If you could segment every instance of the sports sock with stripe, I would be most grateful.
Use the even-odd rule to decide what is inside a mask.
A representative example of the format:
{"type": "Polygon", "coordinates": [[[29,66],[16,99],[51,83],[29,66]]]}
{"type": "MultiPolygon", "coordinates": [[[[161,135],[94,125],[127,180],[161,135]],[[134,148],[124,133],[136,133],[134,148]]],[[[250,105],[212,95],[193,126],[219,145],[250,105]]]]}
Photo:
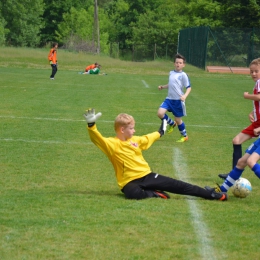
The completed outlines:
{"type": "Polygon", "coordinates": [[[186,137],[187,136],[187,132],[186,131],[184,122],[181,123],[183,124],[178,125],[178,128],[182,136],[186,137]]]}
{"type": "Polygon", "coordinates": [[[226,192],[234,185],[235,181],[239,179],[242,174],[244,170],[243,168],[242,170],[237,168],[236,166],[229,174],[228,176],[220,187],[221,191],[226,192]]]}
{"type": "Polygon", "coordinates": [[[165,114],[162,120],[166,119],[167,123],[167,124],[172,125],[174,124],[174,122],[170,117],[169,118],[167,114],[165,114]]]}

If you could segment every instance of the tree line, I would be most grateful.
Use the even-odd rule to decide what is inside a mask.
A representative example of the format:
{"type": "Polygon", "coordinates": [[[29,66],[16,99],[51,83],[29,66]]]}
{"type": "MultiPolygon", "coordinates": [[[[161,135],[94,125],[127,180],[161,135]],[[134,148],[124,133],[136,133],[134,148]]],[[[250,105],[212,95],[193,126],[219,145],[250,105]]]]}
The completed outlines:
{"type": "MultiPolygon", "coordinates": [[[[100,47],[102,53],[109,53],[109,43],[114,42],[120,43],[120,48],[127,48],[137,43],[147,45],[177,43],[179,30],[184,28],[200,26],[221,27],[249,28],[256,27],[260,28],[260,1],[252,0],[98,0],[98,12],[100,47]]],[[[0,2],[0,46],[42,47],[53,41],[58,42],[60,46],[66,46],[83,45],[91,51],[96,51],[93,49],[94,23],[94,0],[25,0],[21,1],[15,0],[5,0],[0,2]]]]}

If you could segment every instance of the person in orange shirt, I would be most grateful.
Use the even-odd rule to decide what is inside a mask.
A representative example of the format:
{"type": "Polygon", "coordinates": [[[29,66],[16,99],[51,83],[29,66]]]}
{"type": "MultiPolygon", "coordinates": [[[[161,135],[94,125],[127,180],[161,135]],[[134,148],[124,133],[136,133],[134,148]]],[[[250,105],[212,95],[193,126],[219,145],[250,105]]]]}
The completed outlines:
{"type": "Polygon", "coordinates": [[[93,70],[95,68],[99,66],[100,65],[96,62],[93,64],[89,65],[85,68],[85,72],[82,74],[88,74],[86,72],[90,71],[88,70],[93,70]]]}
{"type": "Polygon", "coordinates": [[[48,58],[50,64],[52,69],[52,73],[50,77],[51,80],[54,80],[54,77],[58,70],[57,65],[58,65],[57,62],[57,53],[58,43],[54,42],[52,46],[52,48],[49,53],[48,58]]]}

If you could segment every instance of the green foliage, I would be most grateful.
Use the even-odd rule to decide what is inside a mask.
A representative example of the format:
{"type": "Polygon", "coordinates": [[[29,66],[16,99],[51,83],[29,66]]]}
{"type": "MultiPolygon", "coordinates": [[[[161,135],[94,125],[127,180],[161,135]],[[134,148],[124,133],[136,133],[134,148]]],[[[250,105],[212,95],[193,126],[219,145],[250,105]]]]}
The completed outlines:
{"type": "Polygon", "coordinates": [[[178,16],[176,12],[176,7],[174,3],[165,1],[159,6],[153,10],[148,11],[145,13],[140,15],[138,20],[135,26],[133,26],[133,41],[137,43],[144,43],[148,44],[161,43],[159,44],[176,43],[177,45],[177,38],[178,32],[180,28],[178,25],[179,21],[178,16]],[[175,25],[173,28],[173,23],[175,25]]]}
{"type": "Polygon", "coordinates": [[[180,29],[187,27],[204,26],[209,26],[213,27],[220,26],[222,23],[220,16],[221,5],[216,1],[212,0],[208,1],[209,0],[192,0],[190,1],[181,1],[176,5],[178,17],[183,16],[184,19],[181,20],[185,23],[180,23],[181,27],[180,29]]]}
{"type": "Polygon", "coordinates": [[[144,8],[143,1],[125,1],[121,0],[112,2],[108,10],[109,17],[115,25],[114,33],[111,33],[110,41],[116,40],[121,42],[123,44],[130,45],[134,43],[144,44],[165,43],[176,43],[178,39],[178,33],[180,29],[187,27],[205,25],[215,26],[221,24],[221,21],[219,20],[220,4],[214,1],[201,0],[183,1],[174,1],[170,0],[162,1],[150,1],[144,8]],[[121,6],[126,7],[124,10],[121,6]]]}
{"type": "MultiPolygon", "coordinates": [[[[245,28],[260,27],[260,8],[259,1],[251,0],[244,1],[240,0],[230,0],[226,1],[220,0],[134,0],[98,0],[100,38],[101,52],[108,54],[109,50],[108,42],[112,43],[116,42],[119,43],[121,48],[131,51],[133,44],[143,44],[150,45],[156,43],[176,45],[179,30],[190,27],[204,26],[217,27],[243,27],[245,28]]],[[[50,42],[58,40],[60,44],[73,45],[75,41],[87,41],[87,45],[93,45],[93,38],[94,15],[92,12],[94,5],[94,0],[37,0],[33,1],[29,0],[20,1],[16,0],[6,0],[0,2],[0,11],[4,20],[0,21],[0,44],[6,43],[7,45],[36,47],[49,44],[50,42]]]]}
{"type": "Polygon", "coordinates": [[[223,25],[228,27],[243,28],[252,28],[254,27],[259,28],[260,26],[260,2],[255,0],[227,0],[223,1],[223,0],[216,1],[221,3],[221,20],[223,21],[223,25]]]}
{"type": "Polygon", "coordinates": [[[1,11],[0,14],[0,46],[3,46],[5,43],[6,38],[6,34],[7,34],[9,30],[5,29],[6,22],[5,21],[1,14],[1,11]]]}
{"type": "Polygon", "coordinates": [[[113,25],[109,30],[109,40],[112,42],[117,42],[122,40],[123,36],[129,32],[129,24],[125,25],[125,16],[129,11],[129,4],[123,0],[119,0],[115,1],[111,1],[107,6],[105,10],[108,15],[109,18],[113,25]]]}
{"type": "MultiPolygon", "coordinates": [[[[73,46],[80,42],[90,45],[85,47],[87,51],[89,49],[87,47],[91,48],[93,44],[92,40],[93,36],[93,22],[94,6],[90,6],[87,10],[81,8],[79,9],[72,7],[68,13],[63,13],[63,21],[58,25],[58,29],[56,31],[57,36],[56,40],[62,44],[66,43],[67,48],[69,45],[73,46]]],[[[108,39],[108,28],[110,28],[111,24],[103,10],[101,9],[99,12],[100,41],[100,47],[103,54],[108,54],[109,50],[108,39]]]]}
{"type": "Polygon", "coordinates": [[[81,39],[90,40],[92,39],[93,31],[93,8],[89,8],[92,10],[86,11],[87,10],[80,8],[82,9],[77,10],[76,8],[72,7],[68,13],[64,13],[63,16],[63,20],[58,26],[57,31],[56,29],[57,40],[62,43],[68,38],[72,35],[76,35],[81,39]]]}
{"type": "Polygon", "coordinates": [[[27,0],[23,0],[22,2],[11,0],[6,0],[2,5],[1,9],[2,15],[6,22],[6,28],[8,29],[6,32],[6,40],[10,45],[19,46],[27,46],[32,47],[37,46],[40,42],[40,30],[43,26],[43,21],[41,17],[44,11],[44,7],[43,0],[33,0],[35,1],[27,0]]]}
{"type": "Polygon", "coordinates": [[[72,0],[74,1],[68,0],[59,1],[55,0],[44,0],[45,6],[43,17],[45,24],[44,28],[41,31],[42,42],[46,42],[55,41],[55,31],[57,30],[58,26],[63,20],[63,14],[68,13],[73,6],[76,9],[82,9],[80,8],[86,9],[92,5],[93,5],[93,1],[91,0],[72,0]]]}

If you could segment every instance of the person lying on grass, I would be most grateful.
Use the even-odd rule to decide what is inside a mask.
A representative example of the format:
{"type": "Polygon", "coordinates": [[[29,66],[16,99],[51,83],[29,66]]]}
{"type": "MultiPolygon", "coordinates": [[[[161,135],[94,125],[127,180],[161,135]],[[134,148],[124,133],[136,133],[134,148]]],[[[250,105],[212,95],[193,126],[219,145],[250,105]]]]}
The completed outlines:
{"type": "Polygon", "coordinates": [[[105,73],[100,73],[101,65],[97,65],[96,67],[87,71],[83,73],[80,74],[93,75],[108,75],[105,73]]]}
{"type": "Polygon", "coordinates": [[[89,65],[85,68],[85,72],[87,72],[92,69],[96,68],[99,64],[96,62],[93,64],[89,65]]]}
{"type": "Polygon", "coordinates": [[[216,192],[214,188],[207,190],[198,186],[152,172],[150,167],[142,155],[142,151],[147,149],[165,133],[167,124],[166,120],[162,120],[159,130],[149,134],[141,136],[135,136],[135,121],[132,116],[124,113],[119,114],[114,121],[114,128],[116,133],[116,137],[104,137],[98,130],[96,124],[97,119],[103,114],[99,113],[95,114],[95,109],[88,109],[84,115],[87,122],[87,127],[91,141],[106,155],[111,162],[114,168],[118,184],[120,189],[124,194],[127,199],[134,199],[138,200],[152,197],[167,199],[171,197],[165,192],[199,197],[210,200],[219,200],[223,201],[228,199],[226,192],[216,192]]]}

